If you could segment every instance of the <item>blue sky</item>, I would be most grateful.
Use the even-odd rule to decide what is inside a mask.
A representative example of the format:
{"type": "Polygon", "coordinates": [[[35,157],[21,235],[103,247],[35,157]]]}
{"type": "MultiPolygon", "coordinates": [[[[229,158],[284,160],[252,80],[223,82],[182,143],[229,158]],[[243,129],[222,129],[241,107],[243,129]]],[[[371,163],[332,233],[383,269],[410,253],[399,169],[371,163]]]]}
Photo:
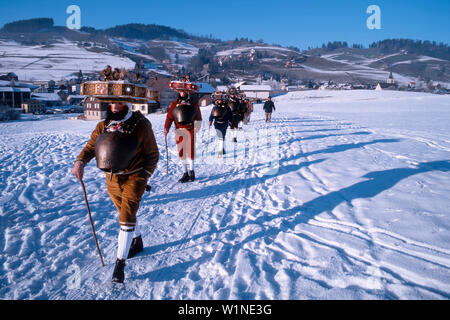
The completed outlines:
{"type": "Polygon", "coordinates": [[[126,1],[106,0],[24,0],[6,1],[2,0],[0,8],[0,25],[16,20],[40,17],[52,17],[57,25],[65,25],[67,17],[66,8],[73,3],[81,7],[81,26],[91,26],[97,28],[105,28],[120,24],[133,23],[160,24],[184,30],[189,33],[197,35],[211,35],[215,38],[226,40],[243,37],[255,40],[262,39],[268,43],[280,44],[286,46],[290,45],[305,49],[309,46],[319,46],[325,42],[337,40],[368,45],[374,41],[390,38],[408,38],[450,43],[450,0],[316,0],[226,0],[222,1],[208,0],[183,1],[177,0],[130,0],[126,1]],[[378,5],[381,10],[381,30],[369,30],[365,24],[369,16],[366,11],[369,5],[378,5]]]}

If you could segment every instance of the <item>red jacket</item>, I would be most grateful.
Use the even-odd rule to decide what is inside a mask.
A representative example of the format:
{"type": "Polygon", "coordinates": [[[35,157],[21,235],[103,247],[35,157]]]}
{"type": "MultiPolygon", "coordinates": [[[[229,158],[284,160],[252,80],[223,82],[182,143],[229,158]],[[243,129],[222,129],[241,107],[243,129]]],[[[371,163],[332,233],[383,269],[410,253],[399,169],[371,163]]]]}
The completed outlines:
{"type": "MultiPolygon", "coordinates": [[[[177,106],[178,102],[176,99],[175,101],[173,101],[169,108],[166,119],[164,129],[165,127],[165,131],[169,132],[173,122],[175,123],[175,128],[177,129],[181,128],[185,128],[189,130],[193,130],[194,128],[194,123],[186,125],[182,125],[180,124],[174,119],[173,115],[173,111],[176,106],[177,106]]],[[[197,102],[193,102],[193,106],[195,107],[197,112],[196,116],[195,121],[202,121],[202,117],[201,112],[199,106],[197,102]]]]}

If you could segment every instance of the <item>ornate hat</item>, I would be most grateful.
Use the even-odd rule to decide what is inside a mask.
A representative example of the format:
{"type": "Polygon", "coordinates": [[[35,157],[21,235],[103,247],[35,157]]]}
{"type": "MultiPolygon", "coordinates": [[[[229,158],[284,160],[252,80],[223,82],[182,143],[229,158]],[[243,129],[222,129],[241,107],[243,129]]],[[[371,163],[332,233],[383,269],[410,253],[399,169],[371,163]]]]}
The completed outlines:
{"type": "Polygon", "coordinates": [[[144,85],[139,85],[131,83],[125,80],[118,81],[94,81],[86,82],[81,84],[81,95],[93,96],[105,102],[120,102],[143,103],[147,103],[151,100],[156,100],[157,93],[150,88],[144,85]]]}
{"type": "Polygon", "coordinates": [[[170,81],[168,85],[168,87],[175,91],[179,92],[182,91],[187,92],[194,93],[199,91],[199,86],[195,84],[190,82],[189,77],[190,76],[184,76],[182,80],[176,81],[170,81]]]}
{"type": "Polygon", "coordinates": [[[117,102],[146,103],[152,100],[159,100],[159,93],[146,85],[132,83],[125,79],[127,72],[118,70],[117,67],[113,73],[111,67],[107,65],[107,68],[103,70],[99,81],[90,81],[82,83],[80,87],[80,92],[82,95],[93,96],[103,101],[112,103],[117,102]]]}
{"type": "Polygon", "coordinates": [[[229,96],[226,92],[220,91],[218,92],[214,92],[212,95],[213,100],[228,100],[229,96]]]}

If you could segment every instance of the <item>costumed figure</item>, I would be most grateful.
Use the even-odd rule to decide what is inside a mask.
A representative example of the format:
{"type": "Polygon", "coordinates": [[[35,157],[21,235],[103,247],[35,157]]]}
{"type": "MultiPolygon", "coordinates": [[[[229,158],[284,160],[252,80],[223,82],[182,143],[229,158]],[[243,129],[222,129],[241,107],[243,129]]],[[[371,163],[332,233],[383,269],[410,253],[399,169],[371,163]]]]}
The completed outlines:
{"type": "Polygon", "coordinates": [[[237,143],[237,134],[239,129],[242,129],[241,121],[243,120],[242,117],[243,113],[242,112],[242,107],[235,88],[231,88],[229,92],[229,94],[228,105],[233,115],[232,123],[230,127],[233,139],[233,142],[237,143]]]}
{"type": "Polygon", "coordinates": [[[251,99],[246,98],[245,97],[244,102],[246,105],[247,109],[245,113],[244,114],[244,124],[246,125],[250,122],[251,114],[253,111],[253,103],[249,100],[251,99]]]}
{"type": "Polygon", "coordinates": [[[194,162],[196,154],[195,145],[195,134],[201,129],[202,117],[198,103],[195,97],[198,90],[198,86],[190,82],[186,76],[182,81],[173,81],[168,84],[170,88],[178,92],[178,97],[170,106],[167,114],[164,129],[164,134],[166,138],[173,122],[175,125],[175,140],[178,150],[179,157],[181,161],[183,171],[183,175],[179,181],[181,183],[191,182],[195,181],[195,177],[194,162]]]}
{"type": "Polygon", "coordinates": [[[147,87],[134,85],[126,81],[98,81],[82,83],[82,94],[93,96],[102,101],[110,103],[105,120],[98,123],[91,135],[89,140],[76,159],[72,172],[82,183],[85,167],[95,156],[97,167],[105,172],[107,191],[119,214],[119,226],[117,258],[112,278],[112,282],[123,283],[125,276],[124,271],[126,259],[131,258],[143,250],[143,241],[137,225],[137,214],[143,195],[147,188],[148,179],[152,176],[156,168],[159,157],[159,152],[150,121],[138,111],[132,111],[132,102],[142,103],[149,100],[145,99],[147,87]],[[133,93],[140,92],[141,97],[136,97],[133,93]]]}
{"type": "Polygon", "coordinates": [[[214,93],[213,96],[215,105],[212,110],[209,119],[209,126],[211,127],[213,123],[218,137],[219,145],[219,156],[226,154],[225,147],[225,140],[227,129],[233,122],[233,114],[228,104],[228,96],[224,93],[214,93]]]}

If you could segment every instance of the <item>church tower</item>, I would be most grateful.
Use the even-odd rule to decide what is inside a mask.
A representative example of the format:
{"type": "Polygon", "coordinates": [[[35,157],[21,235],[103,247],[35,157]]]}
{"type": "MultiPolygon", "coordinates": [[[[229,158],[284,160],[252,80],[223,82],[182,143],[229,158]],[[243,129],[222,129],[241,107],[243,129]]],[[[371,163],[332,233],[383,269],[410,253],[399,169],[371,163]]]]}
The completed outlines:
{"type": "Polygon", "coordinates": [[[395,84],[395,81],[393,77],[392,71],[391,71],[388,80],[387,78],[387,83],[390,84],[395,84]]]}

